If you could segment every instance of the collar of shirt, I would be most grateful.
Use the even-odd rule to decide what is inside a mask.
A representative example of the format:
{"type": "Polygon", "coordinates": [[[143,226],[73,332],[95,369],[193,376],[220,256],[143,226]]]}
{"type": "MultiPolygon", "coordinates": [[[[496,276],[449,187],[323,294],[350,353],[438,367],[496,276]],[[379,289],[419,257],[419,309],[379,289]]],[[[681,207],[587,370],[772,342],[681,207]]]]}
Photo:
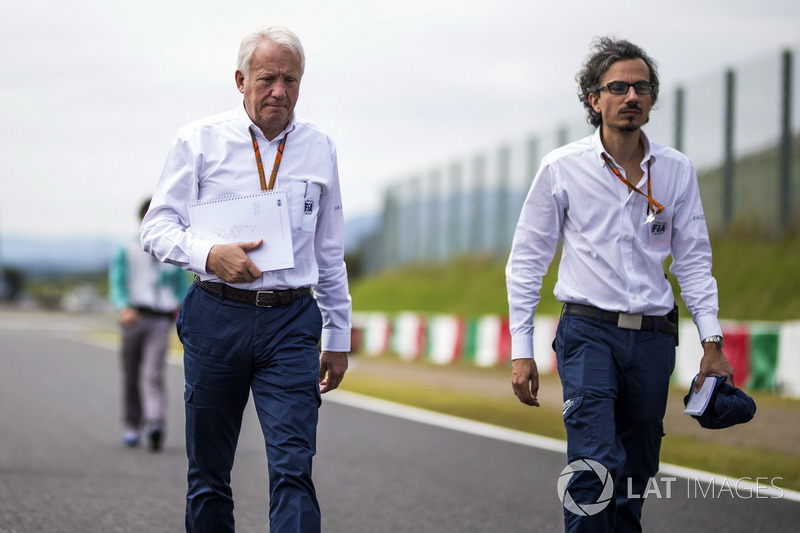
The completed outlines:
{"type": "MultiPolygon", "coordinates": [[[[616,165],[617,163],[613,156],[603,146],[600,134],[600,128],[597,128],[591,139],[591,145],[596,155],[597,161],[599,166],[602,167],[606,165],[603,155],[604,154],[611,159],[616,165]]],[[[645,132],[640,130],[640,140],[644,148],[644,155],[640,165],[643,170],[646,169],[648,160],[653,165],[656,160],[656,156],[652,153],[651,144],[645,132]]],[[[643,179],[647,176],[643,175],[643,179]]]]}
{"type": "Polygon", "coordinates": [[[296,124],[296,116],[293,112],[288,125],[271,141],[267,140],[260,128],[254,123],[248,114],[243,103],[237,109],[236,121],[242,128],[245,133],[249,136],[248,130],[254,131],[258,139],[269,143],[279,141],[285,135],[294,131],[296,124]]]}

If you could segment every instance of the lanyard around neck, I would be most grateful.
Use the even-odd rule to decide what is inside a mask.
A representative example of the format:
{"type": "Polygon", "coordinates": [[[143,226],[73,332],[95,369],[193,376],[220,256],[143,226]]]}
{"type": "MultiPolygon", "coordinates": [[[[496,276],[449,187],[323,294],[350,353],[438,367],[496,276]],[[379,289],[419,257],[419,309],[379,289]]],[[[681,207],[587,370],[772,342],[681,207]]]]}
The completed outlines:
{"type": "Polygon", "coordinates": [[[641,195],[647,198],[648,204],[648,222],[651,218],[651,209],[653,214],[658,214],[662,212],[664,207],[652,197],[651,184],[651,161],[648,159],[647,180],[647,194],[642,192],[624,176],[623,176],[618,168],[604,152],[602,156],[613,173],[632,190],[641,195]]]}
{"type": "Polygon", "coordinates": [[[248,129],[251,135],[260,181],[262,191],[272,190],[274,187],[284,148],[288,134],[288,132],[284,135],[279,144],[270,177],[269,183],[267,184],[259,147],[256,137],[252,129],[248,129]]]}

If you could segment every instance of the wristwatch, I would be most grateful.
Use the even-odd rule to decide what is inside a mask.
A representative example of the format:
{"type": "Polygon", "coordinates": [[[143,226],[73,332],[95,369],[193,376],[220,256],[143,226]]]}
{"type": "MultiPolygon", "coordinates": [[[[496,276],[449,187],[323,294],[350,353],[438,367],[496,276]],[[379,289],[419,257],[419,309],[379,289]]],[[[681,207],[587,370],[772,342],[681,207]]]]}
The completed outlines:
{"type": "Polygon", "coordinates": [[[715,343],[721,349],[724,345],[724,341],[722,336],[720,335],[715,335],[704,338],[701,342],[701,344],[710,343],[715,343]]]}

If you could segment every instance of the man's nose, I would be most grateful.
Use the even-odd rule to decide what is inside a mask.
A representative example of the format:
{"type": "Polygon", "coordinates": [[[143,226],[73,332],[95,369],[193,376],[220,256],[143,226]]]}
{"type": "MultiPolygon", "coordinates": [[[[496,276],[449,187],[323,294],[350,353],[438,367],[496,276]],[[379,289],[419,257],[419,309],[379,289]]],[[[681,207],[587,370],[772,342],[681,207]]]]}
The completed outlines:
{"type": "Polygon", "coordinates": [[[285,83],[282,79],[277,79],[273,84],[271,88],[271,92],[270,96],[277,99],[281,99],[286,97],[288,91],[287,90],[285,83]]]}

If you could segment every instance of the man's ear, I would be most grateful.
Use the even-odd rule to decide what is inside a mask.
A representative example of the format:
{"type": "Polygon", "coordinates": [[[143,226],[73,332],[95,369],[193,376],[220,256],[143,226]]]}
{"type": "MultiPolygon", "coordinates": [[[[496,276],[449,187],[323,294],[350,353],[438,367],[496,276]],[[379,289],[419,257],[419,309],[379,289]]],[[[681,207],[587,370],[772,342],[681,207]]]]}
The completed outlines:
{"type": "Polygon", "coordinates": [[[240,93],[244,93],[244,81],[245,79],[243,74],[238,70],[236,70],[235,74],[235,78],[237,86],[238,89],[240,93]]]}
{"type": "Polygon", "coordinates": [[[598,113],[600,113],[599,104],[599,95],[596,93],[589,93],[588,97],[588,101],[594,110],[598,113]]]}

